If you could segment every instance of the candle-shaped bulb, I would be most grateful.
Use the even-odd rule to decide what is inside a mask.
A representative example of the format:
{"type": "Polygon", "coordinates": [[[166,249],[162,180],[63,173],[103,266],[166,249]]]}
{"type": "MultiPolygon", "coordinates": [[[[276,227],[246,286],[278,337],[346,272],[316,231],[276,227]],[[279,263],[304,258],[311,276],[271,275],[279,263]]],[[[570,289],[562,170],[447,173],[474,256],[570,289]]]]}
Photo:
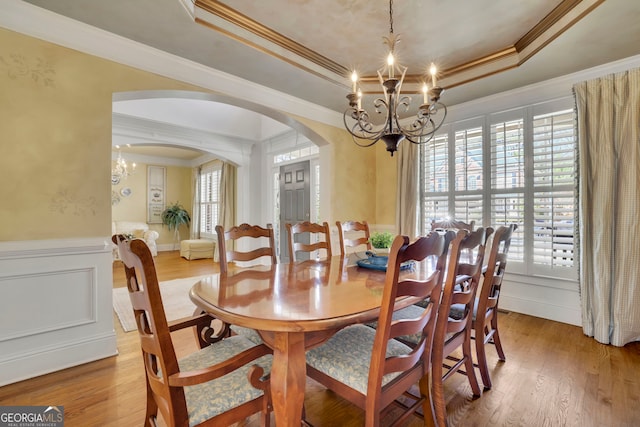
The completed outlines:
{"type": "Polygon", "coordinates": [[[357,109],[360,110],[361,110],[361,104],[362,94],[361,90],[358,90],[357,95],[357,109]]]}
{"type": "Polygon", "coordinates": [[[422,87],[423,97],[423,103],[426,104],[428,103],[428,87],[426,83],[424,83],[422,87]]]}
{"type": "Polygon", "coordinates": [[[432,86],[435,87],[436,87],[436,78],[437,70],[435,64],[432,63],[430,68],[430,72],[432,79],[432,86]]]}
{"type": "Polygon", "coordinates": [[[389,69],[389,78],[393,78],[394,76],[394,57],[392,52],[390,52],[387,58],[387,62],[389,69]]]}
{"type": "Polygon", "coordinates": [[[354,70],[351,76],[352,84],[352,92],[355,93],[357,88],[358,75],[357,74],[354,70]]]}

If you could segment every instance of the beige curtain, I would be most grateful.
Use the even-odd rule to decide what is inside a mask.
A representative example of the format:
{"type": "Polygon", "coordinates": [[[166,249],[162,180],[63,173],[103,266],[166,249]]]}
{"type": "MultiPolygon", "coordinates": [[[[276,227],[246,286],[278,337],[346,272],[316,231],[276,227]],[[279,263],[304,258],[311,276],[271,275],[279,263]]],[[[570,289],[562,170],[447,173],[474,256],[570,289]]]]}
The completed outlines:
{"type": "Polygon", "coordinates": [[[222,168],[220,187],[220,199],[219,224],[223,226],[225,231],[235,225],[236,219],[236,174],[237,168],[230,163],[224,162],[222,168]]]}
{"type": "Polygon", "coordinates": [[[578,117],[579,161],[579,187],[580,283],[583,329],[585,334],[602,343],[622,346],[629,342],[640,340],[640,225],[638,219],[640,205],[640,68],[576,84],[574,88],[578,117]]]}
{"type": "Polygon", "coordinates": [[[192,169],[192,190],[193,198],[192,203],[191,218],[190,239],[200,239],[200,185],[201,167],[192,169]]]}
{"type": "Polygon", "coordinates": [[[410,239],[414,239],[417,235],[417,206],[419,182],[418,168],[419,164],[419,146],[408,141],[403,141],[400,150],[398,150],[398,167],[396,215],[396,230],[398,234],[409,236],[410,239]]]}

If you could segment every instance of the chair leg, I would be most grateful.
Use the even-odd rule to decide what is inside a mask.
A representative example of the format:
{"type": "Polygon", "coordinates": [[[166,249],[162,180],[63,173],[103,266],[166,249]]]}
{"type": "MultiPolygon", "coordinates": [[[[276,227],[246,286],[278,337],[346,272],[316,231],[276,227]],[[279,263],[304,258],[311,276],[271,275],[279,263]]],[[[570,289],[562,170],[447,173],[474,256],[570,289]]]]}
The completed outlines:
{"type": "Polygon", "coordinates": [[[270,427],[271,416],[270,405],[268,401],[268,399],[264,399],[264,402],[261,414],[261,427],[270,427]]]}
{"type": "Polygon", "coordinates": [[[432,397],[432,384],[430,372],[427,372],[421,379],[419,382],[419,387],[422,397],[424,397],[423,404],[423,413],[424,423],[426,427],[435,427],[435,414],[433,402],[432,397]]]}
{"type": "MultiPolygon", "coordinates": [[[[446,402],[444,397],[444,393],[442,365],[442,359],[432,361],[432,380],[431,391],[433,411],[435,415],[435,425],[439,427],[447,427],[447,421],[446,402]]],[[[428,420],[425,416],[425,422],[428,420]]]]}
{"type": "Polygon", "coordinates": [[[145,423],[145,427],[156,427],[156,420],[158,412],[158,407],[156,402],[151,396],[152,391],[147,383],[147,393],[146,406],[145,423]]]}
{"type": "Polygon", "coordinates": [[[485,349],[485,344],[486,340],[485,331],[486,328],[477,328],[475,332],[475,343],[477,359],[477,363],[481,376],[482,381],[485,389],[490,389],[492,385],[488,368],[485,349]],[[477,329],[481,329],[480,331],[477,329]]]}
{"type": "Polygon", "coordinates": [[[463,354],[466,373],[467,376],[472,389],[473,395],[478,398],[481,394],[481,392],[475,373],[471,351],[471,337],[470,330],[468,330],[465,340],[463,343],[463,354]]]}
{"type": "Polygon", "coordinates": [[[493,339],[496,349],[497,352],[500,360],[504,362],[506,360],[504,352],[502,347],[498,329],[497,318],[497,312],[496,312],[491,322],[493,330],[494,330],[493,339]]]}

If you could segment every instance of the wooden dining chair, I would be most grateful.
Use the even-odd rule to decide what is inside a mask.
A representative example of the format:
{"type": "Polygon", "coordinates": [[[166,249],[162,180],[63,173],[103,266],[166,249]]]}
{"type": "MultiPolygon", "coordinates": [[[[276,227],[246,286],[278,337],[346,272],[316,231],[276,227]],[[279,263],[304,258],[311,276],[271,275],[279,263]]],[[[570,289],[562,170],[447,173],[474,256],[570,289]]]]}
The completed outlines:
{"type": "Polygon", "coordinates": [[[483,228],[479,228],[474,231],[459,230],[452,243],[447,268],[447,272],[434,335],[432,354],[432,362],[433,382],[432,387],[436,424],[440,426],[447,426],[446,406],[443,382],[457,372],[465,374],[469,382],[474,396],[480,396],[481,392],[475,373],[471,347],[471,339],[472,321],[476,294],[481,276],[487,238],[487,231],[483,228]],[[451,356],[459,349],[463,350],[461,357],[451,356]]]}
{"type": "Polygon", "coordinates": [[[427,417],[433,414],[429,389],[430,354],[435,323],[442,288],[441,271],[436,267],[431,275],[423,280],[408,279],[402,280],[399,276],[402,262],[413,260],[419,261],[429,257],[437,257],[443,252],[444,238],[436,232],[422,238],[410,245],[408,236],[396,236],[391,248],[382,296],[378,328],[374,329],[364,325],[353,325],[339,331],[325,343],[307,352],[307,375],[365,410],[365,426],[380,426],[381,411],[395,403],[404,411],[394,425],[404,422],[409,416],[420,408],[427,417]],[[433,304],[422,310],[416,318],[393,321],[392,317],[395,309],[396,297],[432,298],[433,304]],[[396,401],[409,389],[418,382],[420,394],[415,401],[406,402],[409,406],[396,401]],[[394,339],[407,334],[418,334],[420,338],[416,346],[410,347],[394,339]]]}
{"type": "Polygon", "coordinates": [[[341,255],[346,256],[348,248],[356,248],[363,245],[365,250],[371,250],[372,246],[370,240],[370,232],[368,223],[365,221],[360,222],[356,221],[348,221],[344,222],[336,221],[340,243],[341,255]],[[355,232],[357,235],[353,236],[355,232]]]}
{"type": "Polygon", "coordinates": [[[498,305],[501,288],[507,263],[507,258],[512,236],[517,228],[516,223],[509,226],[502,226],[497,229],[493,238],[485,271],[483,275],[483,282],[478,296],[472,324],[475,342],[478,368],[485,388],[490,389],[492,385],[486,357],[486,344],[494,344],[500,361],[506,361],[498,330],[498,305]]]}
{"type": "Polygon", "coordinates": [[[140,239],[127,240],[124,235],[113,235],[112,240],[117,246],[126,273],[127,285],[140,339],[146,379],[146,403],[145,426],[155,426],[159,413],[167,426],[210,426],[227,425],[244,420],[252,414],[260,412],[262,426],[269,425],[270,413],[270,391],[264,374],[270,372],[271,362],[271,350],[264,345],[256,345],[240,335],[226,338],[212,334],[211,323],[214,319],[210,315],[203,314],[169,323],[166,319],[153,257],[147,245],[140,239]],[[194,327],[201,332],[199,342],[202,348],[182,359],[177,359],[170,332],[194,327]]]}
{"type": "Polygon", "coordinates": [[[462,221],[452,220],[443,220],[437,221],[433,220],[431,223],[431,231],[440,230],[452,230],[456,231],[459,230],[463,230],[474,231],[475,221],[474,219],[468,223],[462,221]]]}
{"type": "Polygon", "coordinates": [[[244,223],[240,225],[232,227],[226,232],[222,226],[218,225],[215,227],[217,235],[220,269],[220,274],[226,274],[228,270],[228,263],[238,261],[252,261],[264,257],[269,257],[272,265],[277,263],[275,243],[274,242],[274,233],[272,227],[268,224],[266,228],[256,225],[251,225],[244,223]],[[252,239],[254,242],[267,240],[266,244],[254,249],[244,252],[237,250],[236,245],[239,239],[252,239]],[[232,242],[228,249],[226,243],[228,240],[232,242]]]}
{"type": "Polygon", "coordinates": [[[299,259],[297,252],[312,252],[323,249],[325,250],[327,259],[331,258],[332,254],[330,235],[330,229],[326,221],[321,224],[306,221],[293,224],[289,223],[286,224],[289,246],[289,254],[292,262],[299,259]],[[314,237],[318,239],[315,242],[314,237]]]}

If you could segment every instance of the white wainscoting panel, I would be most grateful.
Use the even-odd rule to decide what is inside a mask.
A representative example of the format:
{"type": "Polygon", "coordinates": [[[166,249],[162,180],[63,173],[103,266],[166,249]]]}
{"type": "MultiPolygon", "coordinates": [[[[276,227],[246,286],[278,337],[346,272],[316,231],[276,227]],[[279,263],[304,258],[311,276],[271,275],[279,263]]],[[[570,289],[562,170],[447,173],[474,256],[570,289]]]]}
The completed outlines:
{"type": "Polygon", "coordinates": [[[577,281],[551,279],[553,278],[527,276],[516,274],[510,274],[506,272],[500,296],[500,308],[508,311],[512,311],[538,317],[578,326],[582,326],[580,298],[577,281]]]}
{"type": "Polygon", "coordinates": [[[0,386],[117,354],[112,307],[112,266],[111,245],[106,238],[91,238],[38,241],[0,242],[0,386]]]}

